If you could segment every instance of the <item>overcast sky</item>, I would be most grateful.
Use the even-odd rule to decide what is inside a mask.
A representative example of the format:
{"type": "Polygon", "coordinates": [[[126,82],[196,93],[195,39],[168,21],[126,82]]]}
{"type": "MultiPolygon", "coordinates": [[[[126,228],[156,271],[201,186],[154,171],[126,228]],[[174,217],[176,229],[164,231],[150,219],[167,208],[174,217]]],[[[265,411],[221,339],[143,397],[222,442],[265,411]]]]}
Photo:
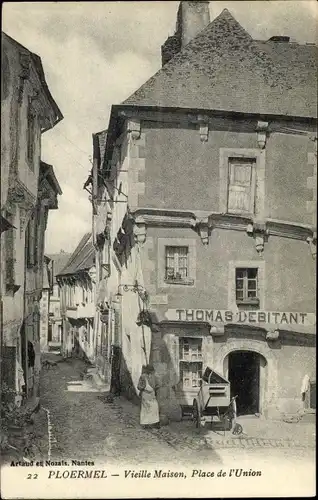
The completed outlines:
{"type": "MultiPolygon", "coordinates": [[[[49,88],[65,118],[52,130],[45,133],[42,140],[42,160],[53,165],[63,193],[59,200],[59,210],[50,212],[46,240],[46,254],[63,250],[72,252],[84,232],[91,229],[91,206],[88,200],[88,193],[82,189],[91,167],[89,160],[92,154],[92,134],[107,128],[111,104],[119,104],[161,67],[160,46],[174,31],[179,1],[120,2],[46,2],[4,3],[3,8],[3,30],[16,40],[41,57],[49,88]]],[[[302,43],[317,41],[317,1],[271,1],[210,1],[211,21],[226,7],[254,38],[267,39],[274,35],[287,35],[302,43]]]]}

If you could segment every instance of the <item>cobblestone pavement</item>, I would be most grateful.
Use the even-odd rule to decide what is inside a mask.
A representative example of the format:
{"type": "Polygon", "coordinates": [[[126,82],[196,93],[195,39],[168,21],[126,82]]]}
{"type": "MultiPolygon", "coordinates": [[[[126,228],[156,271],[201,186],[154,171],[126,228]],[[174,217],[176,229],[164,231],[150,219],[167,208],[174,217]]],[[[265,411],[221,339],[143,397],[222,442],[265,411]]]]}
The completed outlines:
{"type": "Polygon", "coordinates": [[[304,427],[299,431],[301,424],[284,424],[293,428],[295,432],[284,430],[282,439],[275,432],[273,438],[269,437],[271,430],[265,422],[257,422],[256,431],[252,436],[251,429],[255,428],[255,424],[250,422],[242,426],[250,430],[247,435],[232,437],[227,431],[224,436],[206,429],[199,433],[194,428],[190,421],[174,423],[160,429],[144,430],[139,425],[139,408],[122,398],[115,398],[112,403],[107,402],[104,393],[92,392],[68,391],[68,384],[78,385],[85,364],[78,359],[63,361],[57,355],[48,355],[53,359],[61,361],[54,367],[48,370],[43,369],[41,384],[41,405],[50,411],[52,430],[52,459],[62,459],[89,460],[117,463],[127,462],[133,465],[148,463],[164,464],[168,462],[196,463],[197,465],[209,463],[218,464],[223,463],[223,459],[233,457],[233,453],[243,453],[266,448],[271,455],[277,452],[290,455],[306,453],[309,448],[314,446],[313,425],[304,432],[304,427]],[[263,425],[265,432],[258,434],[263,425]]]}
{"type": "MultiPolygon", "coordinates": [[[[104,393],[91,392],[67,391],[68,383],[80,381],[80,375],[83,370],[84,365],[82,361],[74,359],[66,361],[58,362],[57,366],[47,370],[43,369],[41,381],[41,405],[49,410],[52,427],[52,450],[51,459],[93,460],[97,462],[119,463],[128,462],[132,464],[145,463],[165,463],[168,457],[170,461],[181,460],[184,464],[193,459],[188,450],[194,450],[199,448],[188,444],[174,434],[169,433],[167,427],[160,430],[144,430],[139,425],[137,413],[139,409],[134,407],[128,402],[115,399],[115,403],[106,403],[104,393]]],[[[200,462],[204,460],[204,450],[208,453],[209,462],[220,463],[220,457],[209,447],[205,450],[205,443],[202,443],[202,453],[197,457],[200,462]]]]}

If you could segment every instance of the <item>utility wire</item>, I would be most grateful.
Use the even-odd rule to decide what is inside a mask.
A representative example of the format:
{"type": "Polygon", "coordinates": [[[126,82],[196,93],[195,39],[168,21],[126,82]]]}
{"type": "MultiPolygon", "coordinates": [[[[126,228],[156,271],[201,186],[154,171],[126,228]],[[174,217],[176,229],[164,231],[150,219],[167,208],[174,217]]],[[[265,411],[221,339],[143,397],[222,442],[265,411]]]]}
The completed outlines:
{"type": "Polygon", "coordinates": [[[65,139],[69,142],[77,149],[82,153],[86,154],[84,155],[89,155],[91,154],[86,151],[85,151],[80,148],[72,141],[58,130],[55,131],[59,134],[65,139]]]}
{"type": "Polygon", "coordinates": [[[86,167],[72,156],[72,154],[67,151],[64,147],[59,144],[59,145],[56,146],[62,149],[79,165],[87,171],[88,170],[89,172],[90,168],[91,167],[86,167]]]}

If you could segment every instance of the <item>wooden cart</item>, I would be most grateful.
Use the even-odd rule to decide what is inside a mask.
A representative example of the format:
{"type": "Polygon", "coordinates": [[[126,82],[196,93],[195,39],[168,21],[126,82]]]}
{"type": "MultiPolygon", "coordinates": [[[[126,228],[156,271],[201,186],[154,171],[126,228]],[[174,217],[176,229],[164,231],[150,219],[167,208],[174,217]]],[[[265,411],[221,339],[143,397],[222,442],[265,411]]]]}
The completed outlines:
{"type": "Polygon", "coordinates": [[[232,430],[232,422],[236,415],[236,411],[235,398],[230,399],[230,382],[218,373],[208,367],[207,367],[202,378],[202,384],[196,398],[193,400],[193,420],[197,429],[205,425],[206,422],[210,422],[212,427],[213,422],[220,422],[223,430],[232,430]]]}

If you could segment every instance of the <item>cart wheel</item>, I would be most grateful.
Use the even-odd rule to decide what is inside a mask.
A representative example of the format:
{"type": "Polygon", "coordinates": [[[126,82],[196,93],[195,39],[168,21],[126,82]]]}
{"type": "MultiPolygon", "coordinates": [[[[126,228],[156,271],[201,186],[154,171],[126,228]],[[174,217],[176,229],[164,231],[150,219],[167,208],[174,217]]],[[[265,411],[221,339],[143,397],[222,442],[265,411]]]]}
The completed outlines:
{"type": "Polygon", "coordinates": [[[197,429],[200,429],[201,427],[201,415],[200,413],[198,404],[196,400],[194,400],[193,405],[193,420],[197,429]]]}

